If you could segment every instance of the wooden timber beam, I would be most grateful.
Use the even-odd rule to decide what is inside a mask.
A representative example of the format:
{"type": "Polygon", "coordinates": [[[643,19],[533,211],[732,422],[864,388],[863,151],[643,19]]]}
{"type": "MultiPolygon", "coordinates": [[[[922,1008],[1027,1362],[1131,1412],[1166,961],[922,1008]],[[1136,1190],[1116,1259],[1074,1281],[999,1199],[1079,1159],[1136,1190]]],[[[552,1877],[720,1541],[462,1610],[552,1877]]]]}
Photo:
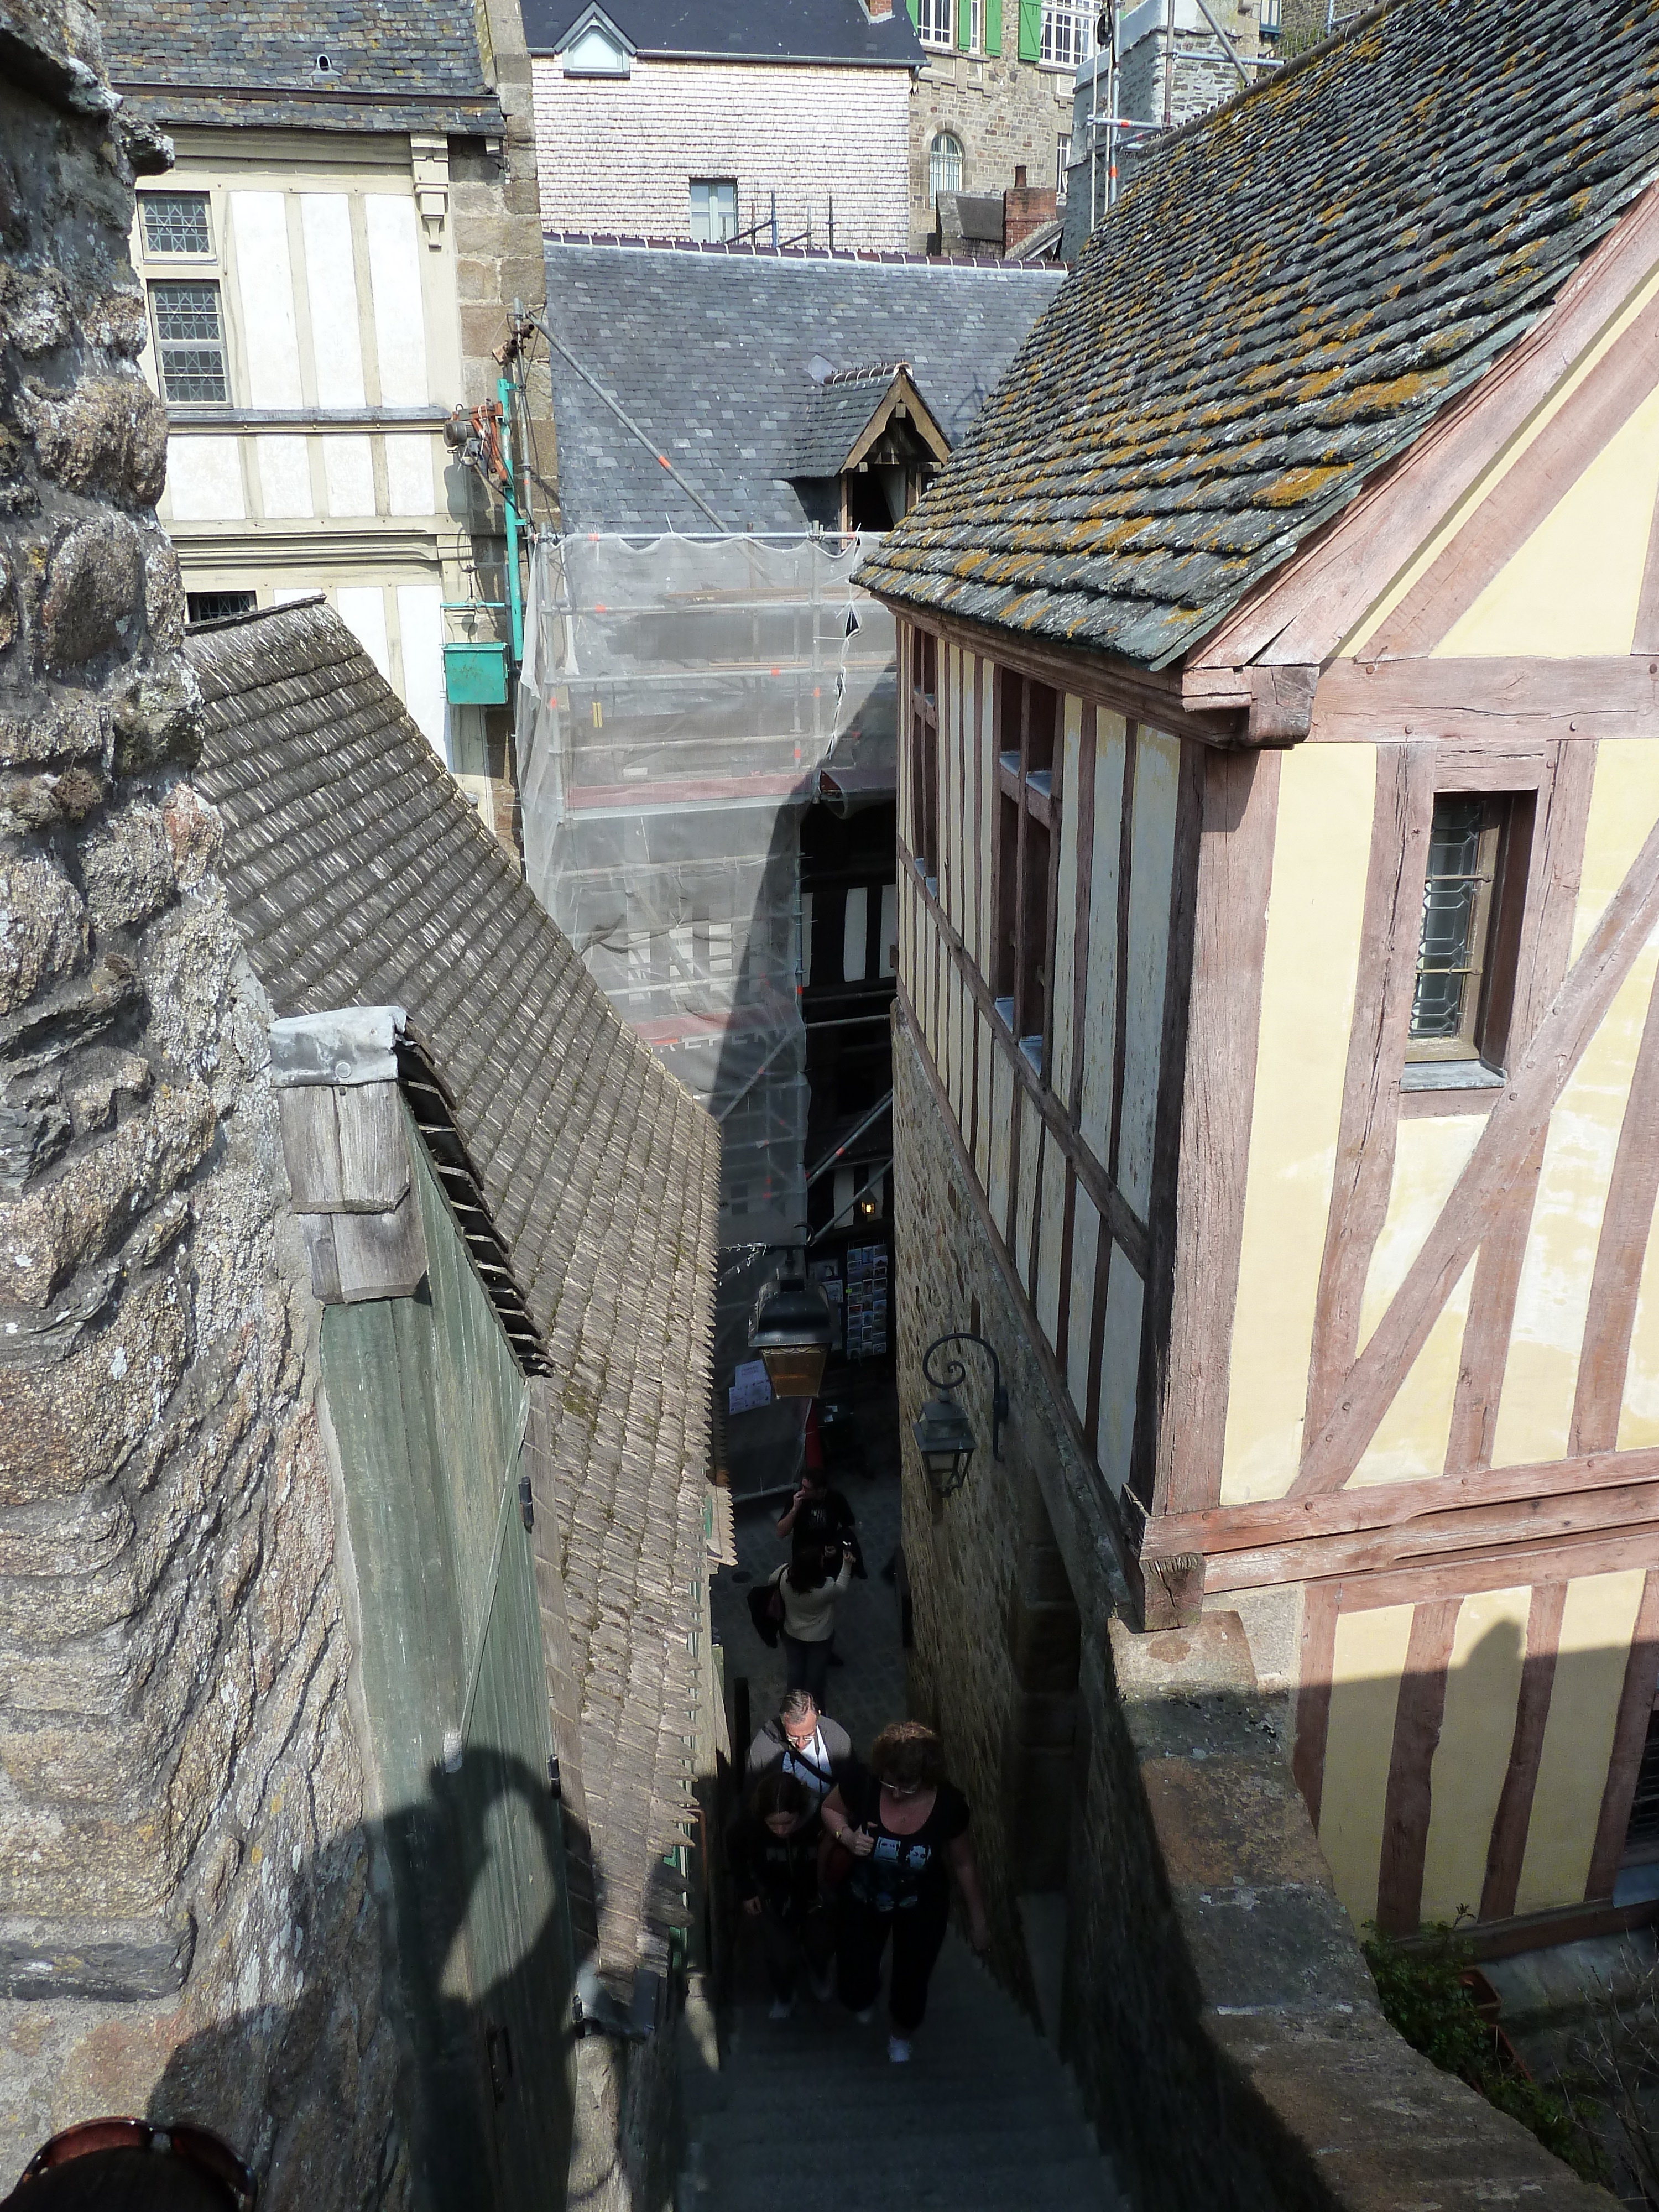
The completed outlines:
{"type": "Polygon", "coordinates": [[[1327,669],[1319,684],[1310,729],[1310,741],[1375,743],[1420,738],[1497,748],[1533,744],[1541,739],[1659,737],[1659,659],[1639,656],[1552,659],[1491,658],[1340,660],[1327,669]]]}

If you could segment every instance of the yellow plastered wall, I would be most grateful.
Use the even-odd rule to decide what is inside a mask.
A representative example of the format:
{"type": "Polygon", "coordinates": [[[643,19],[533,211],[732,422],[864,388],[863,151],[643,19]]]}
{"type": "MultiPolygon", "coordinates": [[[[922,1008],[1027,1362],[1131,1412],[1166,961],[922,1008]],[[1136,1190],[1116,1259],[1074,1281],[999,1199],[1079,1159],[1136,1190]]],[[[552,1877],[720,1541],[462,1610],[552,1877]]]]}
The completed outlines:
{"type": "Polygon", "coordinates": [[[1056,1144],[1045,1144],[1042,1157],[1042,1187],[1037,1241],[1037,1265],[1035,1305],[1038,1322],[1051,1350],[1057,1349],[1065,1205],[1066,1170],[1064,1158],[1056,1144]]]}
{"type": "Polygon", "coordinates": [[[1064,700],[1062,741],[1058,780],[1061,811],[1060,847],[1058,859],[1053,991],[1053,1045],[1051,1088],[1060,1100],[1069,1100],[1073,1066],[1073,1034],[1077,932],[1079,793],[1083,708],[1081,700],[1069,696],[1064,700]]]}
{"type": "MultiPolygon", "coordinates": [[[[1659,963],[1658,933],[1643,951],[1571,1078],[1552,1117],[1520,1285],[1494,1443],[1494,1462],[1503,1466],[1565,1454],[1597,1245],[1633,1066],[1659,963]]],[[[1570,956],[1577,960],[1631,867],[1659,813],[1659,740],[1630,738],[1599,744],[1570,956]]],[[[1626,1401],[1641,1402],[1652,1392],[1648,1336],[1639,1309],[1626,1401]]]]}
{"type": "Polygon", "coordinates": [[[1337,1620],[1318,1836],[1340,1899],[1358,1930],[1376,1916],[1381,1856],[1381,1844],[1396,1712],[1414,1611],[1410,1604],[1345,1614],[1337,1620]]]}
{"type": "Polygon", "coordinates": [[[1477,1260],[1472,1256],[1378,1425],[1346,1486],[1352,1488],[1429,1478],[1443,1473],[1462,1361],[1463,1338],[1477,1260]]]}
{"type": "Polygon", "coordinates": [[[1121,1492],[1127,1480],[1133,1443],[1139,1374],[1144,1290],[1141,1280],[1120,1249],[1114,1249],[1109,1266],[1100,1378],[1100,1403],[1096,1445],[1100,1470],[1115,1492],[1121,1492]]]}
{"type": "Polygon", "coordinates": [[[1074,1191],[1066,1364],[1067,1390],[1079,1420],[1086,1419],[1091,1346],[1100,1224],[1098,1212],[1080,1183],[1074,1191]]]}
{"type": "Polygon", "coordinates": [[[1659,738],[1629,738],[1599,744],[1570,956],[1575,962],[1639,853],[1659,814],[1659,738]]]}
{"type": "MultiPolygon", "coordinates": [[[[1388,1211],[1371,1258],[1361,1307],[1358,1340],[1362,1349],[1382,1317],[1453,1189],[1485,1125],[1483,1116],[1449,1115],[1400,1122],[1388,1211]]],[[[1474,1266],[1471,1260],[1378,1427],[1350,1481],[1358,1486],[1438,1475],[1444,1465],[1474,1266]]]]}
{"type": "Polygon", "coordinates": [[[1584,1897],[1629,1651],[1645,1578],[1644,1569],[1572,1580],[1567,1587],[1559,1648],[1516,1908],[1522,1914],[1580,1902],[1584,1897]]]}
{"type": "Polygon", "coordinates": [[[1465,1597],[1460,1607],[1448,1675],[1441,1733],[1431,1770],[1431,1810],[1425,1858],[1421,1915],[1425,1922],[1455,1919],[1464,1909],[1478,1913],[1484,1886],[1488,1850],[1510,1753],[1520,1692],[1532,1590],[1521,1586],[1465,1597]]]}
{"type": "Polygon", "coordinates": [[[1079,1133],[1096,1158],[1104,1163],[1109,1148],[1117,996],[1117,909],[1122,790],[1127,731],[1122,718],[1100,710],[1096,716],[1095,804],[1085,1035],[1077,1043],[1084,1056],[1079,1133]]]}
{"type": "Polygon", "coordinates": [[[1239,1281],[1233,1330],[1221,1500],[1227,1504],[1284,1495],[1299,1463],[1314,1315],[1329,1206],[1357,974],[1375,794],[1376,753],[1366,744],[1300,747],[1283,758],[1269,908],[1239,1281]]]}
{"type": "Polygon", "coordinates": [[[1038,1191],[1039,1148],[1042,1128],[1042,1116],[1034,1104],[1028,1100],[1023,1104],[1020,1116],[1018,1161],[1012,1247],[1017,1269],[1022,1282],[1029,1285],[1038,1191]]]}
{"type": "Polygon", "coordinates": [[[1149,1207],[1168,947],[1170,888],[1181,752],[1179,741],[1143,726],[1137,742],[1132,821],[1126,991],[1126,1051],[1118,1169],[1119,1187],[1136,1215],[1145,1220],[1149,1207]]]}
{"type": "MultiPolygon", "coordinates": [[[[1592,344],[1534,413],[1522,432],[1508,441],[1369,611],[1358,620],[1339,648],[1339,655],[1362,658],[1395,609],[1486,500],[1496,484],[1512,470],[1525,464],[1528,451],[1548,422],[1571,407],[1586,378],[1659,292],[1659,275],[1650,275],[1637,286],[1617,314],[1609,319],[1592,344]]],[[[1532,639],[1518,649],[1528,655],[1546,650],[1532,639]]],[[[1628,631],[1625,641],[1613,649],[1620,654],[1629,650],[1628,631]]]]}
{"type": "Polygon", "coordinates": [[[1649,395],[1436,647],[1433,657],[1514,656],[1535,658],[1626,655],[1632,650],[1644,565],[1659,484],[1659,390],[1649,395]]]}
{"type": "Polygon", "coordinates": [[[1493,1446],[1493,1465],[1503,1466],[1565,1455],[1591,1288],[1607,1196],[1636,1056],[1659,961],[1658,939],[1644,949],[1568,1082],[1552,1116],[1518,1291],[1493,1446]]]}

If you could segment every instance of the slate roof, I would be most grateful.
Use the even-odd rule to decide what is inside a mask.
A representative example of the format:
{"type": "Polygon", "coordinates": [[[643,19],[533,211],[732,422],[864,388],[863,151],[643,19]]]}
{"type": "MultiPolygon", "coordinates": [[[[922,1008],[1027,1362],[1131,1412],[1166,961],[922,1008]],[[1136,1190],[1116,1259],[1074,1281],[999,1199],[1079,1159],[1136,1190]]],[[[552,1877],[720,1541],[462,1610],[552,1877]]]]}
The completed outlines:
{"type": "MultiPolygon", "coordinates": [[[[791,0],[786,8],[771,0],[601,0],[604,13],[643,58],[831,62],[868,66],[921,67],[926,58],[904,0],[898,0],[889,18],[872,22],[860,0],[791,0]]],[[[527,43],[533,55],[561,51],[573,26],[588,12],[589,0],[524,0],[523,16],[527,43]]]]}
{"type": "Polygon", "coordinates": [[[483,75],[472,9],[466,0],[311,0],[301,10],[273,0],[119,0],[102,18],[111,81],[138,112],[155,124],[240,122],[307,129],[392,131],[412,128],[478,134],[501,131],[501,110],[483,75]],[[319,54],[330,59],[325,76],[316,70],[319,54]]]}
{"type": "Polygon", "coordinates": [[[282,1015],[363,1005],[403,1005],[453,1100],[453,1111],[543,1342],[574,1668],[580,1688],[582,1765],[593,1852],[602,1876],[599,1925],[600,1960],[631,1973],[656,1865],[682,1836],[687,1716],[695,1705],[691,1593],[702,1565],[719,1149],[715,1127],[617,1015],[351,635],[327,607],[312,601],[191,633],[185,647],[206,701],[199,788],[223,811],[225,881],[256,972],[282,1015]]]}
{"type": "Polygon", "coordinates": [[[1525,332],[1659,168],[1659,21],[1650,1],[1399,0],[1379,17],[1180,134],[1146,164],[927,495],[861,566],[871,588],[1016,629],[1107,649],[1155,668],[1173,663],[1525,332]]]}
{"type": "Polygon", "coordinates": [[[652,439],[648,450],[556,351],[551,357],[561,500],[566,530],[708,530],[709,522],[655,459],[660,451],[732,528],[799,532],[808,517],[789,477],[823,390],[809,369],[815,358],[836,369],[902,360],[953,446],[963,434],[1061,278],[1058,270],[967,266],[909,259],[866,260],[847,254],[721,253],[667,246],[548,242],[548,324],[573,356],[652,439]]]}
{"type": "Polygon", "coordinates": [[[896,365],[888,365],[864,374],[839,377],[816,386],[804,396],[786,458],[787,473],[792,477],[816,478],[838,474],[850,449],[866,428],[894,382],[896,365]]]}

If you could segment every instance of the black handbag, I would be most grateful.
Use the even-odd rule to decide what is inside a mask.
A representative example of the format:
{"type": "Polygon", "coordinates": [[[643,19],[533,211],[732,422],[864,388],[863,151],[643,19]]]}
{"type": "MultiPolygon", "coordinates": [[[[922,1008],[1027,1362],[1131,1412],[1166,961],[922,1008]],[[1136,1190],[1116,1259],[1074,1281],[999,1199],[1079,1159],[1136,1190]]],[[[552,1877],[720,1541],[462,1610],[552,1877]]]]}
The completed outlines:
{"type": "Polygon", "coordinates": [[[775,1583],[769,1582],[750,1588],[747,1593],[747,1601],[752,1622],[763,1644],[769,1649],[777,1648],[784,1613],[782,1595],[775,1583]]]}

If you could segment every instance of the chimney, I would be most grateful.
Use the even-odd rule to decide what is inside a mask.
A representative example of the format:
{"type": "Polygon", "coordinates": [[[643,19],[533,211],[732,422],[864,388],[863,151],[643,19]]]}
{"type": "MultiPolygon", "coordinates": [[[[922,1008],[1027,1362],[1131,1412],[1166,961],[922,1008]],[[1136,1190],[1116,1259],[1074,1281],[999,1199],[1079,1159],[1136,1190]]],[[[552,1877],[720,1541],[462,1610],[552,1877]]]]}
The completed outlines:
{"type": "Polygon", "coordinates": [[[1057,212],[1056,191],[1033,189],[1027,185],[1027,167],[1021,164],[1015,168],[1013,186],[1003,194],[1003,254],[1006,255],[1039,228],[1053,219],[1057,212]]]}
{"type": "Polygon", "coordinates": [[[893,10],[893,0],[863,0],[868,19],[873,22],[890,20],[893,10]]]}

